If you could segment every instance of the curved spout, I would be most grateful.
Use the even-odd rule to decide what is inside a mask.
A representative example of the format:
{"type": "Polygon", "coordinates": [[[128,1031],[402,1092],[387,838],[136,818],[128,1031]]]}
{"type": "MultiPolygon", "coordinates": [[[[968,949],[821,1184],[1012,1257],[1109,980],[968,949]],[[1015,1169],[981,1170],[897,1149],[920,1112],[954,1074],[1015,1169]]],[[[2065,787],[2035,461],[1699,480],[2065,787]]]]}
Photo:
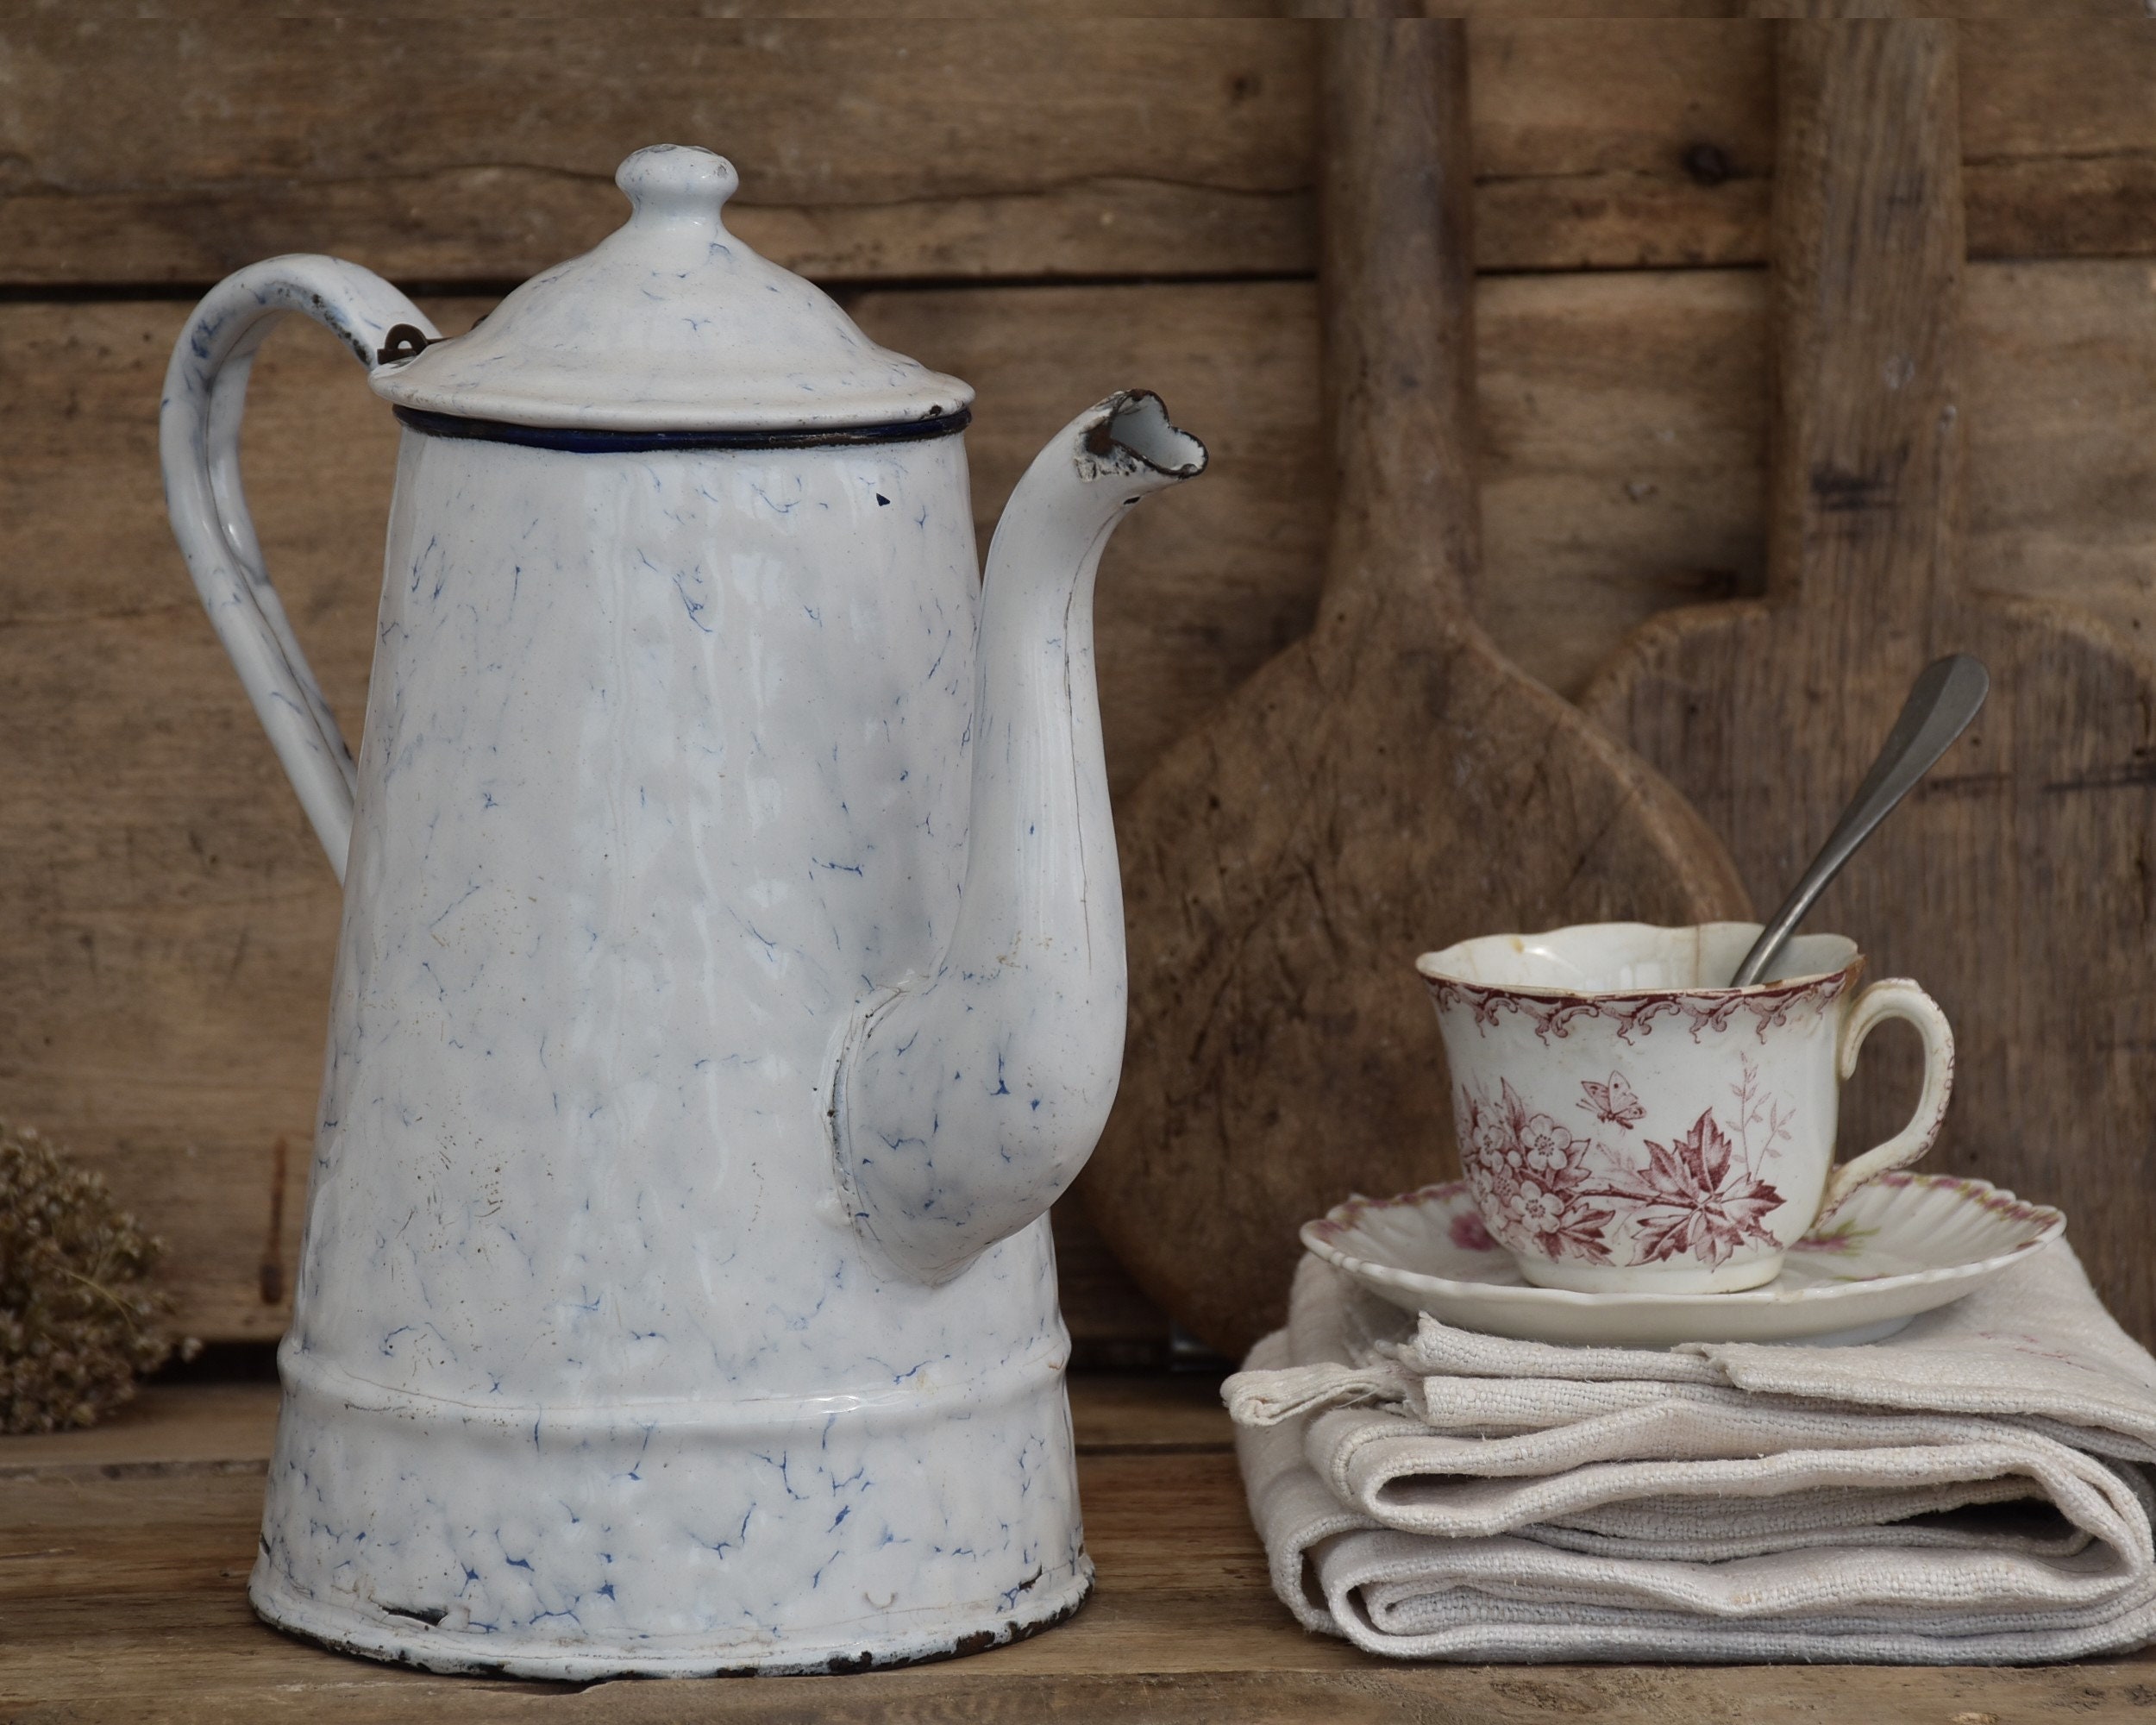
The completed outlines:
{"type": "Polygon", "coordinates": [[[1023,477],[1000,523],[988,556],[978,640],[968,849],[961,906],[950,948],[928,979],[911,979],[862,1003],[838,1053],[830,1111],[838,1181],[851,1217],[903,1270],[940,1281],[1044,1214],[1089,1157],[1106,1120],[1119,1076],[1125,1019],[1125,941],[1094,670],[1092,606],[1095,573],[1109,533],[1133,504],[1204,470],[1204,446],[1171,425],[1156,396],[1126,391],[1082,413],[1047,445],[1023,477]]]}

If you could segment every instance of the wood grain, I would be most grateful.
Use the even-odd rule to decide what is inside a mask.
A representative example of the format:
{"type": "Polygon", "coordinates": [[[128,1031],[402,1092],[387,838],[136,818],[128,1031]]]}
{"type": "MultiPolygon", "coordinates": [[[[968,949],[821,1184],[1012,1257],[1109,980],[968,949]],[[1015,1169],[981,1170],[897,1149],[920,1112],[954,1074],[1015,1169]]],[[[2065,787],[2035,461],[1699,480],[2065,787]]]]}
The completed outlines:
{"type": "Polygon", "coordinates": [[[1471,139],[1478,269],[1485,272],[1683,267],[1758,262],[1764,255],[1773,160],[1772,84],[1766,28],[1725,18],[1601,18],[1477,22],[1470,28],[1471,139]]]}
{"type": "MultiPolygon", "coordinates": [[[[631,31],[568,5],[533,20],[454,0],[424,33],[292,16],[234,28],[24,9],[0,22],[0,283],[208,283],[248,261],[285,250],[331,250],[406,280],[498,284],[516,280],[588,246],[615,224],[614,164],[661,134],[736,152],[745,175],[736,226],[787,266],[827,279],[1307,274],[1316,266],[1311,24],[1257,18],[1121,20],[1037,4],[991,21],[644,16],[631,31]]],[[[1486,271],[1755,263],[1765,256],[1773,133],[1766,25],[1710,16],[1552,21],[1484,4],[1471,33],[1480,261],[1486,271]]],[[[2156,250],[2156,42],[2130,0],[2088,0],[2073,25],[2006,16],[1968,26],[1965,104],[1971,247],[1977,256],[2147,255],[2156,250]]]]}
{"type": "MultiPolygon", "coordinates": [[[[1769,498],[1769,586],[1764,600],[1671,614],[1648,625],[1586,692],[1583,703],[1678,781],[1733,846],[1756,899],[1775,901],[1834,819],[1922,663],[1950,650],[1974,651],[1992,670],[1993,697],[1976,724],[1823,900],[1811,924],[1857,936],[1878,975],[1915,975],[1946,1007],[1960,1045],[1955,1096],[1934,1166],[1976,1174],[2066,1210],[2078,1251],[2116,1316],[2143,1339],[2156,1339],[2156,1269],[2147,1247],[2156,1164],[2156,978],[2148,858],[2156,852],[2156,687],[2128,639],[2066,605],[1972,593],[1961,548],[1971,418],[1959,317],[1964,271],[1952,26],[1900,22],[1789,26],[1783,40],[1776,305],[1778,408],[1769,498]]],[[[1868,1052],[1843,1107],[1843,1145],[1853,1153],[1900,1126],[1915,1088],[1907,1041],[1868,1052]]]]}
{"type": "Polygon", "coordinates": [[[423,31],[291,15],[233,29],[33,12],[0,26],[0,157],[10,168],[0,210],[0,273],[14,282],[210,281],[258,257],[288,250],[335,250],[405,279],[512,282],[586,248],[620,221],[613,168],[630,150],[659,140],[709,144],[739,155],[744,185],[735,208],[742,236],[794,268],[827,278],[1223,273],[1278,269],[1307,254],[1307,26],[1282,22],[1037,17],[1021,21],[750,20],[680,14],[640,17],[634,28],[585,7],[530,22],[465,1],[423,31]]]}
{"type": "Polygon", "coordinates": [[[1232,1356],[1282,1320],[1300,1224],[1350,1192],[1392,1193],[1426,1181],[1450,1157],[1451,1105],[1414,956],[1475,932],[1612,919],[1685,923],[1743,913],[1743,892],[1718,841],[1672,793],[1559,698],[1508,664],[1470,618],[1469,584],[1480,561],[1465,40],[1454,22],[1336,24],[1326,35],[1326,373],[1337,491],[1318,625],[1160,759],[1118,811],[1131,947],[1131,1022],[1121,1090],[1104,1137],[1077,1188],[1100,1229],[1142,1288],[1182,1325],[1232,1356]]]}
{"type": "Polygon", "coordinates": [[[1495,1666],[1391,1665],[1300,1629],[1271,1595],[1217,1402],[1202,1410],[1177,1380],[1079,1378],[1072,1383],[1088,1546],[1100,1571],[1097,1594],[1073,1622],[1027,1642],[948,1664],[859,1677],[559,1685],[436,1677],[328,1653],[276,1634],[252,1618],[243,1595],[258,1524],[270,1402],[265,1392],[164,1391],[128,1426],[57,1439],[0,1439],[0,1699],[15,1719],[215,1725],[335,1717],[359,1725],[426,1718],[450,1725],[567,1720],[613,1725],[743,1719],[814,1722],[1010,1721],[1470,1721],[1523,1725],[1586,1718],[1630,1725],[1697,1719],[1852,1720],[1908,1725],[1988,1717],[2030,1725],[2138,1716],[2156,1678],[2151,1653],[2046,1668],[1495,1666]]]}
{"type": "Polygon", "coordinates": [[[2016,16],[2019,7],[2008,3],[1991,18],[1960,28],[1960,116],[1968,247],[1972,258],[2149,255],[2156,230],[2156,32],[2127,7],[2107,16],[2092,14],[2062,29],[2055,17],[2016,16]]]}

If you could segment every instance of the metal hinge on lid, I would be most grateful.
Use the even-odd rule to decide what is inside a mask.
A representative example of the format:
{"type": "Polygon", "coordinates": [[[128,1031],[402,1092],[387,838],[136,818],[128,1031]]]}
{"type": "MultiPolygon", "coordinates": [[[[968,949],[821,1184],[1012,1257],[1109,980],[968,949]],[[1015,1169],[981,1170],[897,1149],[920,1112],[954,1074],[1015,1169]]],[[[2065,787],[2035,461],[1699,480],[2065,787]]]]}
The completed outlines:
{"type": "Polygon", "coordinates": [[[379,366],[411,360],[442,337],[429,337],[414,325],[399,323],[387,330],[383,345],[377,350],[376,361],[379,366]]]}

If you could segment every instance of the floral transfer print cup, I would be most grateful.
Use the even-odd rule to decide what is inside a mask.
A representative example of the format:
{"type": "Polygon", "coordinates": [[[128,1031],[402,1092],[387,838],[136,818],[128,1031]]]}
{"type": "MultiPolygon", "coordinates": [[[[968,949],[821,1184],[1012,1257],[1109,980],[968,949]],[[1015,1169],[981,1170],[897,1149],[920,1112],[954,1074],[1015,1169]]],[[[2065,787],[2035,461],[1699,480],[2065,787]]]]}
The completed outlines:
{"type": "Polygon", "coordinates": [[[1818,934],[1790,940],[1767,980],[1745,989],[1724,986],[1760,930],[1758,924],[1719,923],[1671,930],[1636,924],[1589,924],[1534,936],[1491,935],[1421,957],[1417,966],[1432,993],[1449,1059],[1463,1172],[1486,1226],[1531,1283],[1576,1291],[1735,1292],[1773,1280],[1789,1248],[1861,1184],[1923,1156],[1936,1138],[1951,1094],[1954,1041],[1943,1012],[1914,982],[1892,978],[1858,991],[1864,959],[1846,937],[1818,934]],[[1835,1168],[1837,1096],[1871,1028],[1883,1018],[1902,1018],[1916,1026],[1926,1051],[1922,1095],[1910,1123],[1895,1137],[1835,1168]]]}

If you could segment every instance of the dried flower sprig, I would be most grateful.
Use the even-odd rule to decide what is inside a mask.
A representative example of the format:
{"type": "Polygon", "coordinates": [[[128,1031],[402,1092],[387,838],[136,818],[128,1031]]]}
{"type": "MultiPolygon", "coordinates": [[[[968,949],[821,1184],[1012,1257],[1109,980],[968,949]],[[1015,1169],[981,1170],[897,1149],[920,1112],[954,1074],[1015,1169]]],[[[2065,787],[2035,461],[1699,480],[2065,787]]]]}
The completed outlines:
{"type": "MultiPolygon", "coordinates": [[[[32,1130],[14,1130],[0,1120],[0,1432],[17,1434],[89,1426],[133,1396],[137,1377],[163,1364],[177,1346],[163,1327],[172,1302],[148,1281],[162,1245],[116,1205],[104,1182],[32,1130]]],[[[176,1344],[184,1358],[192,1357],[200,1345],[191,1339],[176,1344]]]]}

